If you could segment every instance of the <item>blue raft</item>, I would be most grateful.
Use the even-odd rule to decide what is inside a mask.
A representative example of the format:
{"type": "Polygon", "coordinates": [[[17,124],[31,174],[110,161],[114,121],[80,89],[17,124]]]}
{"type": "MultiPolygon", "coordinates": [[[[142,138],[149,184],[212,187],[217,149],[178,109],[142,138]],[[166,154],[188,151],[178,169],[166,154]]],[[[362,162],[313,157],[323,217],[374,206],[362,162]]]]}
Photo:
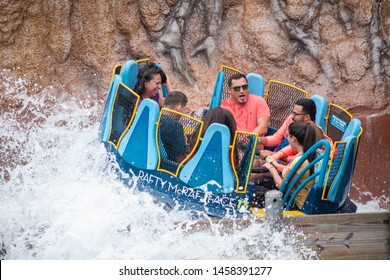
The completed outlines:
{"type": "MultiPolygon", "coordinates": [[[[237,132],[232,140],[227,126],[219,124],[211,124],[202,140],[199,135],[203,125],[202,120],[167,109],[160,109],[156,102],[146,99],[140,102],[140,98],[132,89],[135,85],[139,64],[149,62],[129,60],[121,66],[115,66],[100,123],[99,138],[105,145],[108,151],[114,154],[121,169],[136,178],[136,183],[131,185],[142,191],[147,192],[170,207],[200,212],[215,217],[241,217],[245,215],[261,215],[261,210],[250,208],[255,185],[249,181],[257,144],[257,136],[251,133],[237,132]],[[182,125],[185,138],[187,155],[181,162],[176,162],[170,158],[168,152],[161,139],[161,125],[166,117],[174,119],[182,125]]],[[[319,141],[306,153],[285,179],[281,188],[285,213],[291,209],[296,195],[307,183],[312,185],[305,203],[300,214],[320,214],[339,213],[355,211],[348,197],[353,174],[359,139],[362,132],[361,123],[341,107],[327,102],[324,98],[318,95],[312,95],[317,107],[317,123],[334,141],[334,152],[332,156],[330,144],[324,140],[319,141]],[[321,146],[323,151],[304,171],[313,167],[315,171],[301,184],[297,186],[301,175],[295,173],[311,152],[315,152],[321,146]]],[[[290,113],[295,100],[309,95],[304,91],[291,85],[276,81],[270,81],[266,89],[263,78],[259,74],[249,73],[248,78],[250,93],[260,95],[266,99],[271,111],[271,121],[268,132],[272,134],[290,113]]],[[[226,83],[227,77],[238,70],[224,66],[219,73],[209,108],[217,107],[227,97],[226,83]]],[[[271,150],[276,147],[266,147],[271,150]]]]}

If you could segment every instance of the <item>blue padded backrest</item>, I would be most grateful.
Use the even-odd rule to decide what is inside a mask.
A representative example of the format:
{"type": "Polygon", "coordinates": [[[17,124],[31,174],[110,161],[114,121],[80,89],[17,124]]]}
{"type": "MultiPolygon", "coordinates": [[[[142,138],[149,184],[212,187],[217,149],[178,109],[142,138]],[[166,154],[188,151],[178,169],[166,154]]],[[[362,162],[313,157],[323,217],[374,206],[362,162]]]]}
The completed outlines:
{"type": "Polygon", "coordinates": [[[359,119],[353,118],[348,125],[343,135],[341,140],[344,141],[345,138],[349,136],[353,136],[358,137],[359,134],[361,129],[361,122],[359,119]]]}
{"type": "Polygon", "coordinates": [[[157,168],[158,160],[158,154],[156,142],[156,125],[160,111],[158,104],[154,101],[150,99],[145,99],[141,102],[132,125],[119,144],[118,151],[124,160],[130,164],[136,167],[150,170],[154,170],[157,168]]]}
{"type": "Polygon", "coordinates": [[[224,83],[224,79],[225,75],[223,71],[222,70],[218,72],[218,75],[214,89],[211,102],[210,101],[210,106],[209,108],[211,109],[215,107],[219,107],[220,106],[223,88],[224,83]]]}
{"type": "Polygon", "coordinates": [[[214,193],[231,193],[235,187],[235,178],[230,161],[230,132],[227,126],[215,123],[210,125],[206,132],[198,151],[188,163],[184,165],[179,175],[179,179],[180,179],[191,187],[203,189],[206,184],[207,186],[207,191],[214,193]]]}
{"type": "Polygon", "coordinates": [[[332,202],[343,204],[345,200],[349,193],[351,180],[353,175],[354,166],[356,150],[356,136],[348,136],[343,139],[346,143],[346,145],[343,156],[343,159],[337,174],[330,187],[328,196],[328,200],[332,202]]]}
{"type": "Polygon", "coordinates": [[[264,79],[261,75],[254,73],[250,73],[246,75],[247,81],[248,79],[249,89],[249,93],[263,97],[264,97],[264,92],[265,84],[264,79]]]}
{"type": "Polygon", "coordinates": [[[317,125],[321,127],[323,131],[326,131],[326,119],[328,108],[328,104],[327,100],[323,97],[319,95],[312,95],[310,98],[315,102],[316,108],[316,118],[315,123],[316,121],[317,125]]]}
{"type": "Polygon", "coordinates": [[[99,128],[99,140],[105,142],[107,142],[109,138],[111,130],[112,122],[112,108],[114,104],[115,99],[115,95],[119,86],[119,83],[122,81],[120,76],[118,75],[114,75],[108,93],[106,100],[105,106],[103,110],[99,128]]]}
{"type": "Polygon", "coordinates": [[[123,83],[131,89],[133,89],[134,88],[137,81],[138,69],[138,64],[133,60],[127,60],[122,66],[120,74],[123,83]]]}

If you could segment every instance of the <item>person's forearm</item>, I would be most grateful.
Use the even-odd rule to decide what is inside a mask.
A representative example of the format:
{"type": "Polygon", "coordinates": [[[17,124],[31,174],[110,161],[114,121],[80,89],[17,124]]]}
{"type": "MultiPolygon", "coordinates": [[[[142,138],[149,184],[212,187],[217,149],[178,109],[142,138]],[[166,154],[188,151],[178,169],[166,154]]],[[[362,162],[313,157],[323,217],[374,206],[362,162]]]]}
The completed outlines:
{"type": "Polygon", "coordinates": [[[267,146],[268,142],[268,138],[264,136],[259,136],[258,139],[258,143],[263,145],[267,146]]]}
{"type": "Polygon", "coordinates": [[[251,132],[258,134],[259,136],[263,136],[267,133],[268,127],[269,126],[265,126],[262,125],[258,126],[251,132]]]}
{"type": "Polygon", "coordinates": [[[276,168],[274,167],[275,166],[271,167],[269,171],[272,176],[277,187],[280,188],[281,185],[283,181],[281,177],[280,177],[278,172],[276,168]]]}

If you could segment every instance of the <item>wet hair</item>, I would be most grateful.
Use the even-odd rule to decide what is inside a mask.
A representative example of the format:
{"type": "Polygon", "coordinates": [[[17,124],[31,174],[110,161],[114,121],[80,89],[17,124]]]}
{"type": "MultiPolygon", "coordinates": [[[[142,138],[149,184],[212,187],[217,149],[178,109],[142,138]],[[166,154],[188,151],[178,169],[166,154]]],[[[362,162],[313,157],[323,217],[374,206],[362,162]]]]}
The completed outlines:
{"type": "Polygon", "coordinates": [[[165,74],[163,70],[157,64],[153,63],[149,63],[139,70],[136,84],[134,88],[134,91],[142,97],[145,93],[145,83],[151,81],[154,77],[156,75],[160,75],[162,84],[166,83],[167,79],[165,74]]]}
{"type": "Polygon", "coordinates": [[[235,80],[243,78],[248,82],[245,74],[240,73],[236,73],[231,76],[230,77],[228,80],[228,86],[231,87],[232,85],[232,81],[235,80]]]}
{"type": "Polygon", "coordinates": [[[231,137],[230,140],[231,144],[233,142],[236,130],[237,129],[235,120],[232,114],[229,110],[220,107],[216,107],[207,111],[205,115],[203,116],[202,121],[204,122],[203,129],[200,136],[203,138],[208,127],[213,123],[218,123],[226,125],[229,128],[231,137]]]}
{"type": "Polygon", "coordinates": [[[312,121],[315,121],[316,117],[316,106],[314,100],[313,100],[309,98],[301,98],[296,101],[295,104],[296,105],[302,106],[302,110],[304,114],[305,113],[309,115],[312,121]]]}
{"type": "Polygon", "coordinates": [[[179,105],[182,106],[186,106],[188,102],[187,96],[182,92],[180,91],[171,91],[166,97],[165,99],[164,106],[171,109],[172,109],[176,108],[174,107],[179,105]]]}
{"type": "MultiPolygon", "coordinates": [[[[304,153],[310,149],[316,142],[317,141],[316,136],[316,132],[313,126],[313,123],[305,122],[293,122],[288,126],[288,131],[290,136],[294,136],[297,140],[299,144],[303,146],[303,151],[304,153]]],[[[315,158],[315,152],[313,152],[308,158],[309,162],[313,161],[315,158]]]]}

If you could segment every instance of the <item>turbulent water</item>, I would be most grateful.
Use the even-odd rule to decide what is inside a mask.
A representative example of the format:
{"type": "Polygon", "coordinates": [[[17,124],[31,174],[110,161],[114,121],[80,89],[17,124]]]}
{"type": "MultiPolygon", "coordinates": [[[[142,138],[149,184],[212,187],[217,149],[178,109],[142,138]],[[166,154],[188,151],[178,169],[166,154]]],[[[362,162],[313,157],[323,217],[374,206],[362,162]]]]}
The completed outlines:
{"type": "MultiPolygon", "coordinates": [[[[5,91],[3,97],[18,98],[21,106],[14,110],[1,111],[0,120],[0,152],[4,166],[0,167],[0,259],[7,259],[274,259],[313,259],[317,257],[314,251],[302,245],[302,234],[294,228],[286,228],[270,237],[267,224],[254,223],[248,228],[223,234],[218,231],[218,224],[209,231],[191,233],[182,226],[196,223],[190,213],[175,210],[168,212],[148,194],[136,192],[124,184],[122,179],[127,176],[118,172],[118,167],[97,138],[99,115],[97,106],[91,106],[47,90],[38,97],[31,97],[23,86],[24,81],[19,79],[2,84],[5,91]]],[[[359,211],[377,211],[379,203],[376,199],[369,205],[359,205],[359,211]]]]}

